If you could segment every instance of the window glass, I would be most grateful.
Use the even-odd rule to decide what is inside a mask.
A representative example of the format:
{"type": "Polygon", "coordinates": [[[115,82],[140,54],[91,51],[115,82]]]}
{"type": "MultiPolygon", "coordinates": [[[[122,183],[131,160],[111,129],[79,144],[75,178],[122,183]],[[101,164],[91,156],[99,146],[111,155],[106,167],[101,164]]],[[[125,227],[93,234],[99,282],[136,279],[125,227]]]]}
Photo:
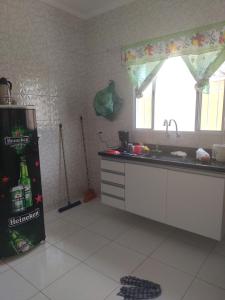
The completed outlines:
{"type": "Polygon", "coordinates": [[[136,128],[147,128],[151,129],[152,127],[152,83],[148,85],[148,86],[143,93],[143,94],[142,98],[140,98],[136,99],[136,128]]]}
{"type": "MultiPolygon", "coordinates": [[[[165,119],[169,120],[174,118],[177,122],[179,131],[195,131],[195,122],[196,100],[196,93],[195,86],[196,82],[190,72],[184,61],[183,61],[181,57],[174,57],[176,58],[171,58],[166,61],[160,70],[156,78],[155,106],[154,123],[154,129],[159,130],[165,130],[163,123],[165,119]]],[[[175,126],[171,126],[170,130],[175,130],[175,126]]]]}
{"type": "MultiPolygon", "coordinates": [[[[159,71],[153,82],[149,84],[143,93],[143,97],[136,100],[136,128],[152,129],[157,130],[165,130],[163,124],[165,119],[169,120],[174,118],[177,122],[179,131],[194,131],[197,124],[195,120],[200,119],[199,125],[196,127],[201,130],[216,131],[221,131],[223,127],[224,98],[225,94],[225,61],[210,79],[210,85],[209,94],[202,93],[199,101],[201,104],[201,108],[199,112],[196,111],[196,103],[197,95],[195,87],[196,82],[185,63],[181,57],[168,58],[159,71]]],[[[173,123],[169,130],[175,130],[173,123]]]]}
{"type": "Polygon", "coordinates": [[[224,84],[225,76],[225,62],[210,79],[210,85],[209,94],[202,94],[201,118],[201,120],[200,129],[203,130],[218,131],[222,130],[223,116],[224,95],[225,83],[224,84]]]}

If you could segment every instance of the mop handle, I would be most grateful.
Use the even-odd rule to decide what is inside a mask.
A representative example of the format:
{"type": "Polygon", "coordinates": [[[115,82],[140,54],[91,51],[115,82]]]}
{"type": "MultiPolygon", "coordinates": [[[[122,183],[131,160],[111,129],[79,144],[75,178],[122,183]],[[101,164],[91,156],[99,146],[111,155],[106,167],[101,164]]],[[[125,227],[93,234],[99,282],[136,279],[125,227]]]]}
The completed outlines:
{"type": "Polygon", "coordinates": [[[81,124],[82,136],[84,151],[85,160],[86,168],[86,174],[87,178],[88,188],[90,188],[90,184],[89,171],[88,167],[87,152],[85,137],[84,132],[83,118],[81,115],[80,118],[81,124]]]}
{"type": "Polygon", "coordinates": [[[69,187],[68,182],[67,167],[66,163],[65,154],[64,142],[62,130],[62,125],[60,122],[59,127],[60,137],[62,149],[63,158],[64,166],[65,177],[66,189],[66,194],[68,201],[68,203],[72,203],[70,202],[69,187]]]}

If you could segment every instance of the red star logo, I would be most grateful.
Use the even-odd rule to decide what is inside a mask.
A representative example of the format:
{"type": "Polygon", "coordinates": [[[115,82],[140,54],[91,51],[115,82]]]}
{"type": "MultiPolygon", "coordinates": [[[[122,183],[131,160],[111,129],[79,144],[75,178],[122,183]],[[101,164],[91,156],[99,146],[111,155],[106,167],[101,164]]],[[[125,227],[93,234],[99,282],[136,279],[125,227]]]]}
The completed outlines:
{"type": "Polygon", "coordinates": [[[9,177],[5,176],[3,177],[2,178],[2,183],[7,184],[9,181],[9,177]]]}
{"type": "Polygon", "coordinates": [[[38,160],[36,161],[35,162],[35,166],[38,167],[40,166],[40,161],[38,160]]]}
{"type": "Polygon", "coordinates": [[[43,199],[42,195],[39,194],[36,196],[35,197],[36,204],[42,203],[43,199]]]}

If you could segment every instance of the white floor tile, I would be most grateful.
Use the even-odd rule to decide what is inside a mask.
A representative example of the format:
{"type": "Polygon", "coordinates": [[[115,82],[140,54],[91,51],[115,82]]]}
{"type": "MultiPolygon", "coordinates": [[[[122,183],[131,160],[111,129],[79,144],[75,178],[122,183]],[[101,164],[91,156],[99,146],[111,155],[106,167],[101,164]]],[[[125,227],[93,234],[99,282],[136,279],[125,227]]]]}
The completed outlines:
{"type": "Polygon", "coordinates": [[[85,229],[80,231],[57,243],[55,246],[69,254],[81,260],[83,260],[87,258],[92,254],[94,253],[108,243],[109,243],[109,240],[101,236],[100,236],[85,229]]]}
{"type": "Polygon", "coordinates": [[[199,235],[193,233],[178,229],[174,229],[174,231],[172,235],[171,234],[172,239],[176,239],[175,240],[184,242],[193,246],[196,247],[210,251],[215,247],[216,243],[216,241],[199,235]]]}
{"type": "Polygon", "coordinates": [[[194,277],[190,275],[175,269],[152,259],[149,259],[141,265],[134,273],[135,276],[148,280],[152,281],[161,285],[162,292],[161,296],[156,299],[161,300],[180,300],[185,293],[192,281],[194,277]]]}
{"type": "Polygon", "coordinates": [[[135,215],[130,213],[129,215],[131,219],[131,222],[134,223],[134,229],[135,228],[140,230],[145,229],[143,230],[149,229],[154,230],[167,235],[172,233],[174,231],[173,227],[149,219],[135,215]],[[134,219],[134,222],[133,221],[134,219]]]}
{"type": "Polygon", "coordinates": [[[224,290],[208,284],[199,280],[195,280],[190,288],[186,294],[183,300],[224,300],[225,298],[225,290],[224,290]]]}
{"type": "Polygon", "coordinates": [[[144,256],[138,253],[126,248],[114,243],[113,243],[96,252],[97,253],[86,260],[86,263],[95,269],[110,277],[115,280],[119,282],[120,278],[125,275],[130,274],[145,258],[144,256]]]}
{"type": "Polygon", "coordinates": [[[225,239],[221,240],[223,241],[217,243],[215,247],[214,252],[225,256],[225,239]]]}
{"type": "Polygon", "coordinates": [[[118,220],[117,218],[111,217],[107,217],[102,219],[88,227],[90,230],[112,240],[113,240],[117,238],[125,232],[126,232],[132,228],[126,221],[127,220],[118,220]]]}
{"type": "Polygon", "coordinates": [[[8,265],[4,262],[0,260],[0,273],[4,272],[10,269],[8,265]]]}
{"type": "Polygon", "coordinates": [[[36,289],[19,275],[17,273],[12,270],[8,270],[8,271],[1,273],[0,274],[0,299],[5,300],[26,300],[33,296],[33,295],[37,294],[38,290],[36,289]]]}
{"type": "Polygon", "coordinates": [[[70,222],[73,224],[77,224],[85,227],[93,223],[103,216],[94,212],[88,210],[84,207],[82,205],[78,207],[76,207],[68,212],[62,213],[62,217],[64,221],[65,220],[70,222]]]}
{"type": "Polygon", "coordinates": [[[84,204],[84,205],[88,210],[93,212],[99,214],[106,216],[111,215],[114,213],[115,213],[116,209],[114,208],[103,204],[99,201],[95,201],[97,200],[84,204]]]}
{"type": "Polygon", "coordinates": [[[111,216],[114,220],[119,221],[126,224],[126,225],[134,227],[138,225],[139,225],[140,222],[146,224],[146,220],[151,222],[151,221],[136,215],[123,210],[118,209],[117,208],[111,216]]]}
{"type": "Polygon", "coordinates": [[[117,239],[115,241],[120,244],[135,250],[145,255],[149,255],[151,253],[156,249],[157,249],[162,242],[167,236],[166,234],[159,229],[148,227],[143,227],[139,229],[134,229],[127,232],[122,235],[117,239]]]}
{"type": "Polygon", "coordinates": [[[53,246],[49,246],[46,250],[34,255],[25,261],[15,266],[16,271],[29,281],[35,286],[39,289],[42,289],[51,283],[65,273],[70,270],[76,265],[80,263],[80,261],[64,253],[60,250],[53,246]]]}
{"type": "Polygon", "coordinates": [[[36,295],[30,299],[28,300],[49,300],[49,298],[48,298],[44,295],[41,293],[40,293],[36,295]]]}
{"type": "Polygon", "coordinates": [[[46,225],[46,240],[51,244],[53,244],[59,241],[73,233],[83,229],[80,225],[67,222],[63,220],[56,220],[58,221],[54,221],[46,225]]]}
{"type": "Polygon", "coordinates": [[[50,210],[52,211],[45,212],[44,216],[45,224],[50,223],[53,221],[55,221],[59,219],[60,217],[60,213],[56,210],[50,210]]]}
{"type": "Polygon", "coordinates": [[[113,291],[110,295],[106,297],[106,300],[123,300],[123,298],[121,298],[121,297],[116,294],[118,294],[120,290],[120,286],[114,290],[113,291]]]}
{"type": "Polygon", "coordinates": [[[152,257],[161,261],[182,271],[187,272],[191,274],[196,274],[200,268],[201,265],[208,254],[208,250],[206,250],[181,242],[174,240],[169,239],[162,244],[153,254],[152,257]]]}
{"type": "Polygon", "coordinates": [[[119,281],[122,276],[130,274],[159,283],[163,292],[159,300],[225,300],[225,282],[225,240],[219,243],[206,238],[139,217],[129,213],[103,205],[98,201],[94,201],[70,210],[62,214],[57,214],[56,210],[48,212],[45,217],[46,221],[47,242],[43,245],[38,246],[33,250],[25,255],[0,261],[0,299],[7,300],[98,300],[118,300],[123,299],[117,295],[120,286],[119,281]],[[200,278],[192,282],[195,274],[200,278]],[[13,271],[10,267],[14,268],[22,277],[13,271]],[[207,259],[207,255],[215,247],[212,253],[207,259]],[[146,256],[151,254],[152,256],[146,260],[146,256]],[[37,289],[44,290],[41,294],[37,289]],[[86,263],[80,263],[83,259],[86,263]]]}
{"type": "Polygon", "coordinates": [[[198,275],[198,277],[202,279],[208,281],[206,282],[212,283],[216,285],[225,289],[225,256],[217,255],[218,254],[214,254],[210,255],[202,267],[198,275]]]}
{"type": "Polygon", "coordinates": [[[99,300],[103,300],[112,290],[116,288],[117,284],[112,280],[106,277],[85,265],[81,264],[68,273],[60,279],[55,282],[43,291],[45,294],[53,300],[99,300]]]}
{"type": "Polygon", "coordinates": [[[5,262],[9,265],[13,267],[25,261],[34,255],[43,251],[47,249],[50,245],[48,242],[42,242],[33,249],[26,253],[22,255],[20,255],[5,259],[5,262]]]}

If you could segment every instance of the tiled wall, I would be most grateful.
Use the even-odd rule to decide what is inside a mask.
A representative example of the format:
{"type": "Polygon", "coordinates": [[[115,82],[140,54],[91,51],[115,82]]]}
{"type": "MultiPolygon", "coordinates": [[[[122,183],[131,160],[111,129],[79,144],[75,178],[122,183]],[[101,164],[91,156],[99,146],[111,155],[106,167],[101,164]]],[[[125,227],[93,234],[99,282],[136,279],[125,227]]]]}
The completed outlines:
{"type": "Polygon", "coordinates": [[[86,24],[87,58],[88,65],[86,87],[87,91],[86,96],[87,102],[89,141],[89,162],[91,169],[92,184],[98,189],[100,180],[99,175],[99,158],[97,155],[97,151],[105,147],[97,140],[96,133],[100,130],[104,132],[104,136],[108,142],[114,145],[118,144],[117,131],[120,129],[130,130],[133,140],[141,142],[161,144],[171,144],[200,147],[201,146],[209,147],[214,143],[218,143],[225,142],[224,134],[183,134],[179,139],[172,135],[168,139],[164,133],[152,133],[148,130],[134,130],[133,125],[133,100],[132,87],[128,79],[126,70],[121,66],[120,49],[122,45],[133,43],[146,39],[160,36],[224,20],[225,0],[156,0],[139,0],[131,4],[115,10],[90,20],[86,24]],[[124,100],[124,107],[117,120],[112,123],[100,117],[95,116],[92,105],[94,96],[97,91],[107,85],[110,79],[114,79],[117,85],[118,92],[124,100]]]}
{"type": "Polygon", "coordinates": [[[103,136],[111,145],[118,144],[117,131],[121,129],[130,130],[133,140],[151,143],[188,145],[197,146],[208,146],[216,142],[222,142],[224,138],[223,134],[189,134],[177,139],[172,135],[169,140],[165,135],[148,131],[137,131],[133,129],[133,103],[132,87],[128,79],[127,72],[121,65],[120,46],[148,38],[155,37],[219,21],[224,20],[225,0],[139,0],[131,4],[87,21],[82,21],[71,15],[49,6],[38,0],[0,0],[0,76],[5,76],[13,82],[13,94],[19,103],[36,105],[37,109],[38,127],[40,138],[40,148],[43,186],[46,207],[49,207],[64,199],[65,188],[62,164],[62,158],[59,147],[58,123],[62,122],[64,126],[71,195],[73,199],[82,194],[86,187],[86,183],[79,118],[80,114],[84,114],[85,126],[88,131],[88,142],[89,164],[92,184],[99,191],[99,158],[96,152],[105,147],[98,141],[97,131],[103,131],[103,136]],[[124,100],[124,106],[116,121],[111,122],[95,116],[93,108],[93,99],[96,92],[107,85],[110,79],[114,79],[117,85],[117,91],[124,100]]]}
{"type": "Polygon", "coordinates": [[[13,82],[13,95],[19,104],[34,104],[37,109],[38,130],[40,138],[40,147],[42,178],[45,204],[47,208],[64,199],[65,194],[63,170],[61,163],[62,159],[59,149],[59,140],[58,125],[61,121],[64,126],[65,140],[71,196],[74,199],[82,193],[86,186],[84,163],[82,149],[79,116],[83,111],[83,87],[85,59],[84,54],[84,43],[83,22],[73,16],[51,7],[37,0],[0,0],[0,76],[4,76],[13,82]]]}

